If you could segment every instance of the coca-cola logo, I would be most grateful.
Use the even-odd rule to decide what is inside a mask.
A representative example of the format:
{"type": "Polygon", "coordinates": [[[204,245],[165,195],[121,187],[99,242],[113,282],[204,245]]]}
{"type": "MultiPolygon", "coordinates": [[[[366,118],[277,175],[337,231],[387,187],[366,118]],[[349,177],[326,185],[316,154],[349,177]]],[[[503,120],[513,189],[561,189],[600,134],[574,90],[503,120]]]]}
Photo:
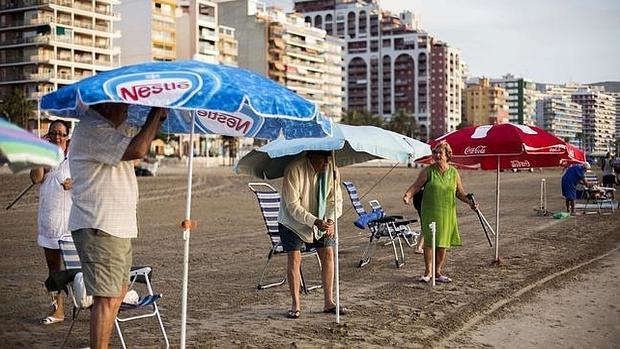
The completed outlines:
{"type": "Polygon", "coordinates": [[[511,160],[510,163],[511,167],[514,168],[528,168],[532,167],[529,162],[528,160],[511,160]]]}
{"type": "Polygon", "coordinates": [[[464,153],[465,155],[484,154],[486,153],[486,150],[487,146],[483,145],[479,145],[474,147],[468,146],[465,148],[464,153]]]}
{"type": "Polygon", "coordinates": [[[202,79],[198,74],[187,72],[174,72],[154,72],[124,75],[112,78],[105,82],[103,86],[105,93],[114,100],[128,102],[132,104],[137,104],[157,106],[167,106],[169,107],[182,105],[190,99],[202,86],[202,79]]]}
{"type": "Polygon", "coordinates": [[[264,120],[257,115],[249,106],[245,105],[241,110],[231,113],[220,111],[200,110],[196,111],[197,122],[210,133],[238,137],[253,137],[258,131],[264,120]]]}

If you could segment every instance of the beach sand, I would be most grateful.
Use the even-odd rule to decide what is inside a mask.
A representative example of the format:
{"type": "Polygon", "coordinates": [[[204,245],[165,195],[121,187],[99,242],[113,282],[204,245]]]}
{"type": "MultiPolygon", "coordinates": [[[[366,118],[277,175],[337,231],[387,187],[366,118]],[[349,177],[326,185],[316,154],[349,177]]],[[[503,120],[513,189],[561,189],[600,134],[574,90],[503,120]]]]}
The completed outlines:
{"type": "MultiPolygon", "coordinates": [[[[430,346],[461,347],[558,347],[583,346],[572,337],[545,330],[557,326],[557,319],[567,329],[581,330],[599,347],[611,347],[618,342],[619,286],[616,253],[606,254],[619,246],[620,213],[581,215],[563,220],[538,215],[540,180],[546,178],[549,193],[548,204],[552,212],[563,210],[564,202],[560,195],[560,171],[555,169],[533,172],[503,172],[501,176],[500,266],[490,266],[491,253],[476,215],[464,204],[458,203],[459,225],[464,246],[450,250],[446,271],[454,281],[434,288],[415,282],[423,270],[422,257],[405,245],[406,263],[401,269],[395,268],[391,246],[378,246],[370,264],[363,268],[357,268],[362,248],[368,241],[368,232],[355,228],[352,223],[356,217],[345,191],[344,214],[340,221],[340,249],[341,303],[353,311],[336,324],[334,317],[322,313],[322,290],[316,290],[302,297],[302,315],[297,321],[285,318],[290,302],[287,285],[258,291],[256,283],[270,247],[256,199],[246,184],[257,179],[233,174],[231,168],[197,168],[194,179],[192,219],[198,221],[198,228],[191,234],[187,347],[426,347],[430,346]],[[584,299],[581,285],[588,285],[587,293],[605,312],[587,308],[590,316],[578,316],[571,298],[584,299]],[[559,340],[536,340],[537,332],[559,340]],[[603,282],[592,274],[605,274],[603,282]],[[569,303],[556,302],[559,296],[569,303]]],[[[0,211],[0,291],[0,339],[3,347],[49,348],[59,347],[71,321],[44,327],[37,323],[46,312],[48,299],[42,285],[47,273],[43,253],[36,243],[36,219],[37,193],[34,189],[9,211],[0,211]]],[[[173,347],[179,346],[183,244],[180,224],[184,214],[186,187],[185,168],[162,168],[159,176],[139,178],[140,193],[139,212],[140,237],[134,241],[134,265],[151,265],[154,269],[154,288],[165,295],[159,302],[164,322],[173,347]]],[[[372,189],[363,200],[379,199],[388,213],[417,218],[413,208],[402,204],[402,194],[419,173],[419,169],[399,167],[380,180],[391,168],[370,166],[342,168],[342,179],[354,181],[362,195],[372,189]]],[[[495,222],[495,172],[460,171],[466,191],[475,193],[482,211],[491,223],[495,222]]],[[[123,324],[128,347],[161,347],[156,320],[150,319],[123,324]]],[[[10,175],[0,173],[0,201],[5,207],[28,182],[27,175],[10,175]]],[[[69,348],[88,346],[88,314],[87,310],[81,314],[75,326],[69,348]]],[[[321,280],[312,260],[304,259],[304,275],[311,285],[321,280]]],[[[283,255],[275,257],[270,268],[272,279],[283,276],[286,259],[283,255]]],[[[118,338],[113,334],[112,347],[119,347],[118,338]]],[[[66,318],[70,319],[70,308],[67,303],[66,318]]],[[[271,181],[278,188],[281,181],[271,181]]]]}

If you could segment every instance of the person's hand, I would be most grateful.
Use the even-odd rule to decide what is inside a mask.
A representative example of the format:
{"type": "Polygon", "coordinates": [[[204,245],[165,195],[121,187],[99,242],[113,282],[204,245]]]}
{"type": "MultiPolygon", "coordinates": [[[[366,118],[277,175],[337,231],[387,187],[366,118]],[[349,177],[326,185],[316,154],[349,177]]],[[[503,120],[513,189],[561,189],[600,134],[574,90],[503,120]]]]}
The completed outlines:
{"type": "Polygon", "coordinates": [[[163,122],[167,117],[168,110],[167,108],[157,107],[153,107],[151,110],[152,115],[157,118],[160,122],[163,122]]]}
{"type": "Polygon", "coordinates": [[[328,219],[326,222],[327,227],[326,232],[326,233],[330,238],[334,235],[335,229],[335,224],[333,220],[332,219],[328,219]]]}
{"type": "Polygon", "coordinates": [[[407,191],[403,196],[403,201],[405,205],[407,205],[411,204],[412,199],[412,195],[411,193],[407,191]]]}
{"type": "Polygon", "coordinates": [[[334,222],[330,219],[326,221],[317,218],[314,222],[314,224],[319,230],[320,231],[326,232],[327,235],[331,237],[333,235],[334,231],[334,222]]]}
{"type": "Polygon", "coordinates": [[[70,178],[66,178],[61,184],[64,190],[71,190],[72,188],[72,179],[70,178]]]}
{"type": "Polygon", "coordinates": [[[476,203],[471,200],[469,200],[469,205],[471,209],[475,211],[476,210],[478,209],[479,205],[476,201],[476,203]]]}

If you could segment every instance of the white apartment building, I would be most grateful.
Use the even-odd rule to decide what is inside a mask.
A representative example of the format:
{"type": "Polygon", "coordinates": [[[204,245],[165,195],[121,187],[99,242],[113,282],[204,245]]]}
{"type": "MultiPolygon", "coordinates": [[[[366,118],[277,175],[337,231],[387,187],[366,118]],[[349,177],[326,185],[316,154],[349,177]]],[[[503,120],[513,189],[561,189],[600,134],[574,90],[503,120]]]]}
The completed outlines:
{"type": "Polygon", "coordinates": [[[205,0],[179,0],[177,3],[179,11],[176,20],[176,35],[180,39],[176,41],[177,59],[193,59],[213,63],[218,63],[219,59],[219,33],[217,17],[218,8],[216,2],[205,0]]]}
{"type": "Polygon", "coordinates": [[[537,105],[536,109],[537,119],[536,125],[541,128],[581,148],[583,147],[582,141],[583,123],[583,118],[581,105],[571,101],[571,97],[561,96],[547,97],[541,100],[537,101],[537,105]]]}
{"type": "Polygon", "coordinates": [[[583,124],[584,149],[590,154],[594,156],[604,156],[606,152],[615,150],[616,120],[615,100],[613,96],[588,88],[581,88],[572,94],[572,101],[582,106],[583,124]]]}
{"type": "Polygon", "coordinates": [[[177,46],[176,22],[177,6],[175,0],[123,0],[118,7],[120,14],[129,20],[120,21],[119,26],[122,36],[119,43],[121,48],[121,65],[155,61],[172,61],[177,59],[177,46]]]}
{"type": "Polygon", "coordinates": [[[220,24],[236,28],[239,54],[239,66],[255,71],[276,81],[317,104],[322,112],[338,120],[341,115],[341,101],[342,97],[341,60],[337,58],[342,45],[339,40],[328,39],[324,30],[312,27],[304,22],[304,18],[295,13],[287,14],[276,8],[266,8],[263,3],[252,0],[232,0],[218,3],[220,24]]]}
{"type": "Polygon", "coordinates": [[[42,95],[86,77],[92,76],[98,72],[108,70],[119,65],[119,49],[115,44],[120,35],[116,25],[120,18],[114,7],[120,3],[116,0],[0,0],[0,101],[16,87],[22,90],[27,98],[34,102],[40,99],[42,95]]]}
{"type": "Polygon", "coordinates": [[[409,12],[398,15],[382,10],[376,0],[363,1],[331,0],[296,0],[294,4],[294,10],[304,15],[305,21],[345,41],[344,60],[346,100],[345,108],[350,110],[365,111],[388,118],[399,110],[403,110],[416,119],[422,138],[428,139],[430,123],[429,92],[430,83],[429,58],[431,47],[430,36],[419,28],[418,19],[409,12]]]}
{"type": "Polygon", "coordinates": [[[536,85],[533,81],[523,78],[516,77],[512,74],[508,74],[499,79],[495,79],[491,80],[492,85],[496,85],[505,89],[507,94],[507,103],[509,115],[509,122],[517,124],[532,125],[536,125],[536,102],[539,95],[536,90],[536,85]]]}

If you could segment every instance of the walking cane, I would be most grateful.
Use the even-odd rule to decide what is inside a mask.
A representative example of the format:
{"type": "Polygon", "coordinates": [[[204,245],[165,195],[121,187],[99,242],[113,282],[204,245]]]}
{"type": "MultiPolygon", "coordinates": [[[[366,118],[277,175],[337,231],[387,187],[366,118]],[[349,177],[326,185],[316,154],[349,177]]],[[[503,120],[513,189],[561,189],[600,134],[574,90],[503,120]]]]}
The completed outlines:
{"type": "Polygon", "coordinates": [[[15,205],[15,203],[21,199],[35,184],[36,183],[31,183],[31,184],[22,190],[17,196],[6,208],[6,210],[8,210],[15,205]]]}
{"type": "MultiPolygon", "coordinates": [[[[489,223],[479,209],[479,208],[476,207],[475,211],[479,219],[484,232],[490,247],[494,247],[491,239],[489,235],[489,231],[493,236],[495,236],[495,232],[489,223]]],[[[473,193],[470,193],[466,195],[466,197],[471,200],[474,205],[476,205],[476,202],[473,193]]]]}

